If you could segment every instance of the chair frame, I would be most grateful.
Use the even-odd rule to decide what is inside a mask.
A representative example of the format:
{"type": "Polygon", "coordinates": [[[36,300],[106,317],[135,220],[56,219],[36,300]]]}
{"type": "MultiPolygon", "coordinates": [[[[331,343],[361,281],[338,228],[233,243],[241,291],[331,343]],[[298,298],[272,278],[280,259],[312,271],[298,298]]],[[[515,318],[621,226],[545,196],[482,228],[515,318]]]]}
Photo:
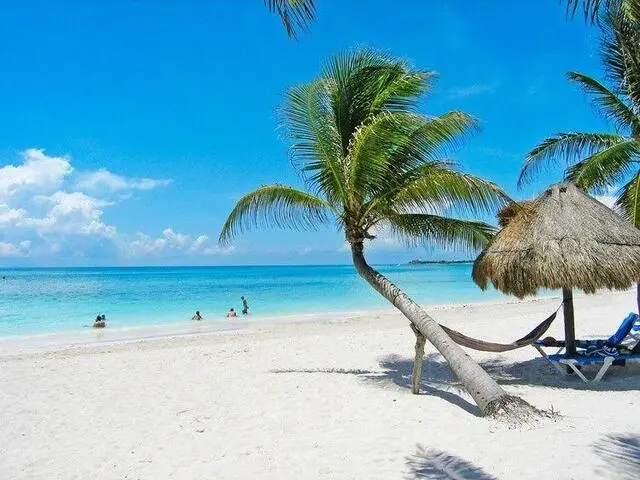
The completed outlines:
{"type": "Polygon", "coordinates": [[[556,353],[551,355],[546,354],[540,345],[533,344],[534,348],[561,374],[567,374],[560,365],[564,365],[570,368],[584,383],[596,383],[600,382],[615,360],[621,360],[627,362],[640,362],[640,355],[636,354],[615,356],[567,357],[561,353],[565,349],[561,346],[556,353]],[[592,380],[589,380],[579,368],[582,365],[597,365],[602,364],[600,368],[592,380]]]}

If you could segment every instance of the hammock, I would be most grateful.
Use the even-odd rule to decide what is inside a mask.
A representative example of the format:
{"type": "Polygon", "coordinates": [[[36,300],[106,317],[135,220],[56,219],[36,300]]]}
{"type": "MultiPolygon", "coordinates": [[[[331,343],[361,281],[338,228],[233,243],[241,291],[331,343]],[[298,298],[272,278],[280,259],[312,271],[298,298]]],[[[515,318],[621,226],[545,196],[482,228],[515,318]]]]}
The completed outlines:
{"type": "Polygon", "coordinates": [[[476,350],[490,352],[504,352],[524,347],[532,344],[542,336],[548,329],[556,317],[560,306],[558,309],[530,332],[525,336],[509,344],[504,344],[488,342],[472,338],[442,325],[441,327],[453,341],[463,346],[476,350]]]}

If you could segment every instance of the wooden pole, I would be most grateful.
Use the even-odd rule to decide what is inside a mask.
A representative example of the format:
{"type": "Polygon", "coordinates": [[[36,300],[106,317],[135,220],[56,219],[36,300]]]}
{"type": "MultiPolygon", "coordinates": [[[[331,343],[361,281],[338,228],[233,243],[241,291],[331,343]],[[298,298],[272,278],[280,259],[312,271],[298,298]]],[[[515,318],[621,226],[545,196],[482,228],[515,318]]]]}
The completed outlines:
{"type": "Polygon", "coordinates": [[[565,332],[566,352],[570,355],[576,355],[575,338],[574,312],[572,290],[568,288],[563,288],[563,309],[565,332]]]}

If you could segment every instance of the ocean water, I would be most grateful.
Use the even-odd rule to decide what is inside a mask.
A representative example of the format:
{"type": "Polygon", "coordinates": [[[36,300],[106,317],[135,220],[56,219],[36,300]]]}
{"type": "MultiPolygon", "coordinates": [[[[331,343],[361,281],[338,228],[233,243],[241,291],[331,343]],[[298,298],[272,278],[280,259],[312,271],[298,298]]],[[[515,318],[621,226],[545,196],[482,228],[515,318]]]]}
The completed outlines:
{"type": "MultiPolygon", "coordinates": [[[[123,328],[162,324],[176,324],[189,321],[196,310],[200,310],[207,322],[227,322],[225,315],[229,308],[241,309],[240,295],[248,297],[251,321],[278,316],[356,311],[390,308],[389,304],[360,279],[352,266],[251,266],[247,267],[171,267],[0,269],[0,337],[79,331],[87,328],[98,314],[105,314],[109,328],[123,328]]],[[[432,264],[422,265],[380,266],[376,267],[421,304],[444,304],[495,300],[504,297],[493,289],[483,293],[471,280],[471,264],[432,264]]]]}

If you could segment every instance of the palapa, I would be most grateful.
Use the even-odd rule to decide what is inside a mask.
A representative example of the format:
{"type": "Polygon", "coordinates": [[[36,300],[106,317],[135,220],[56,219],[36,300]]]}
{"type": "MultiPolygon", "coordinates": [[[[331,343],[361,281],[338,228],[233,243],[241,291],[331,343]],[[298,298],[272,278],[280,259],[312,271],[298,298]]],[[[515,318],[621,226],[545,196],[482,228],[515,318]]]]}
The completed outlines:
{"type": "Polygon", "coordinates": [[[474,263],[472,275],[475,282],[484,290],[491,282],[497,289],[520,298],[535,294],[540,288],[563,289],[565,323],[565,333],[568,353],[575,353],[573,315],[572,289],[579,289],[591,294],[600,289],[625,290],[640,281],[640,231],[605,205],[590,197],[570,183],[554,184],[533,201],[509,205],[499,215],[502,228],[474,263]]]}

